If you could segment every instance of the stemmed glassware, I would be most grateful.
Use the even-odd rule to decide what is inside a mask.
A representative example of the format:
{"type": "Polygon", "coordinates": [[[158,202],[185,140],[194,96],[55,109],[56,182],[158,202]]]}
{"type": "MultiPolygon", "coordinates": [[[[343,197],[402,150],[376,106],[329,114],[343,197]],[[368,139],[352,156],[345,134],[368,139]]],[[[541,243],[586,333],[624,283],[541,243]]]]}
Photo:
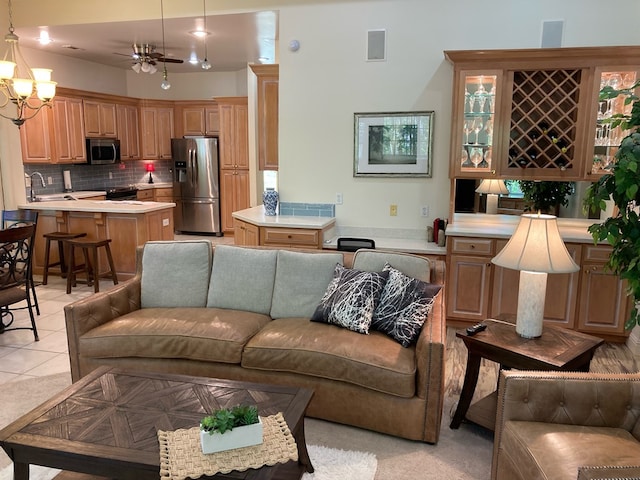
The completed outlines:
{"type": "Polygon", "coordinates": [[[483,160],[483,153],[482,148],[472,148],[470,158],[475,168],[478,168],[478,166],[483,160]]]}
{"type": "Polygon", "coordinates": [[[483,119],[477,117],[474,121],[473,126],[473,130],[475,134],[475,144],[478,145],[479,143],[479,132],[482,130],[483,126],[483,119]]]}
{"type": "Polygon", "coordinates": [[[469,144],[469,135],[473,130],[473,128],[474,120],[470,119],[465,119],[463,126],[463,131],[465,135],[465,144],[469,144]]]}

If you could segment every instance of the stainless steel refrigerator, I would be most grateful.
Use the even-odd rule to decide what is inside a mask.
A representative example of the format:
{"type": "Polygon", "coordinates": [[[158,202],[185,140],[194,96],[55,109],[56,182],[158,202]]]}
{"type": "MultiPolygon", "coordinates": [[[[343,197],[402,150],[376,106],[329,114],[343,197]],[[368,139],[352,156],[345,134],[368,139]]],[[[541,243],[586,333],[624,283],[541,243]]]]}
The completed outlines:
{"type": "Polygon", "coordinates": [[[217,137],[188,137],[171,140],[172,152],[174,164],[174,178],[173,187],[176,206],[174,215],[175,232],[204,233],[222,235],[220,216],[218,142],[217,137]]]}

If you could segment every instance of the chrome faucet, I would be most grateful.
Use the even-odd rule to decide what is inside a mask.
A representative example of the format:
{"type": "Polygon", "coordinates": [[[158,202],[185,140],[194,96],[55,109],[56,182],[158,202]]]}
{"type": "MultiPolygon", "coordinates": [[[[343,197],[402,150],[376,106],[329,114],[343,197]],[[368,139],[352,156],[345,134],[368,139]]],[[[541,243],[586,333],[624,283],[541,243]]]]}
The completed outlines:
{"type": "Polygon", "coordinates": [[[41,183],[43,188],[46,188],[46,184],[43,175],[39,172],[36,171],[27,176],[31,179],[30,186],[30,202],[32,202],[36,201],[36,198],[34,194],[33,187],[33,176],[35,175],[39,176],[41,183]]]}

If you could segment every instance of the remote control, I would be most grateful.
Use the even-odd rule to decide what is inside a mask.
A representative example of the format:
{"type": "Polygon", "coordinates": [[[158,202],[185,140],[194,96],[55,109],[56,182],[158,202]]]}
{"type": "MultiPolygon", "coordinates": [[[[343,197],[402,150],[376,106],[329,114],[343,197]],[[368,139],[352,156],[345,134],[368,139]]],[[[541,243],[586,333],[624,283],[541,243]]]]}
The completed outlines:
{"type": "Polygon", "coordinates": [[[467,328],[466,331],[467,335],[472,336],[479,332],[484,331],[487,327],[487,325],[483,323],[479,323],[467,328]]]}

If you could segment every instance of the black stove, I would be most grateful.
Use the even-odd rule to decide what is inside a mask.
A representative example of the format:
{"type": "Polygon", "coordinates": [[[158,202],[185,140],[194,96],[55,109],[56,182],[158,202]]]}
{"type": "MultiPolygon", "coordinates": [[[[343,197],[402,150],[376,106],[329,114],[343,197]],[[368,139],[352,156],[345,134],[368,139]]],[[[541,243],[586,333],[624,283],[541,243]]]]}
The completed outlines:
{"type": "Polygon", "coordinates": [[[134,186],[125,186],[123,187],[115,187],[105,188],[107,200],[135,200],[137,197],[137,193],[138,189],[134,186]]]}

